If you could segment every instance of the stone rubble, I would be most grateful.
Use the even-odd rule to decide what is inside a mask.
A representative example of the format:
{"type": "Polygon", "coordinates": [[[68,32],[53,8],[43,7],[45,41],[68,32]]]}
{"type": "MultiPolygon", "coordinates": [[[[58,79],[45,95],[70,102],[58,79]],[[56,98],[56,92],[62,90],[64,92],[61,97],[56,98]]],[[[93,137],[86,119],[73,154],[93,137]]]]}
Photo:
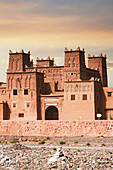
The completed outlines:
{"type": "Polygon", "coordinates": [[[33,148],[31,147],[27,147],[23,145],[19,144],[14,144],[9,147],[0,147],[0,169],[3,170],[22,170],[26,169],[33,170],[50,170],[54,169],[61,170],[69,170],[67,169],[76,170],[88,170],[97,169],[108,170],[113,169],[113,150],[107,150],[101,149],[103,150],[91,149],[84,149],[66,148],[58,146],[55,147],[57,148],[51,148],[42,146],[33,148]]]}

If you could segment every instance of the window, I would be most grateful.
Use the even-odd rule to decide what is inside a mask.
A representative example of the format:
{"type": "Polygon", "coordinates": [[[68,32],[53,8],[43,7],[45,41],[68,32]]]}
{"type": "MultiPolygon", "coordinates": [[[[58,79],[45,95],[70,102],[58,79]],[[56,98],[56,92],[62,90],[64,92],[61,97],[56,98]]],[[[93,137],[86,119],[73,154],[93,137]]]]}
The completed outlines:
{"type": "Polygon", "coordinates": [[[73,75],[73,73],[70,74],[73,75]]]}
{"type": "Polygon", "coordinates": [[[87,100],[87,94],[83,94],[83,100],[87,100]]]}
{"type": "Polygon", "coordinates": [[[24,117],[24,113],[19,113],[19,117],[24,117]]]}
{"type": "Polygon", "coordinates": [[[17,95],[17,89],[13,89],[13,95],[17,95]]]}
{"type": "Polygon", "coordinates": [[[28,89],[24,89],[24,95],[28,95],[28,89]]]}
{"type": "Polygon", "coordinates": [[[13,102],[13,108],[16,108],[17,104],[16,102],[13,102]]]}
{"type": "Polygon", "coordinates": [[[30,106],[30,102],[27,102],[26,105],[27,108],[31,107],[30,106]]]}
{"type": "Polygon", "coordinates": [[[108,92],[108,97],[111,97],[112,92],[108,92]]]}
{"type": "Polygon", "coordinates": [[[71,100],[75,100],[75,95],[71,95],[71,100]]]}

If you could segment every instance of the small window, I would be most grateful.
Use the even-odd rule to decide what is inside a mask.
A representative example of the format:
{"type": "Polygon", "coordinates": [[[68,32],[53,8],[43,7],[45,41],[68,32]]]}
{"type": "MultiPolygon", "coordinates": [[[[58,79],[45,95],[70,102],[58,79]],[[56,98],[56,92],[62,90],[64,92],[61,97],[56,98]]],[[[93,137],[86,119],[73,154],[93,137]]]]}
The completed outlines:
{"type": "Polygon", "coordinates": [[[13,108],[16,108],[17,104],[18,103],[13,103],[13,108]]]}
{"type": "Polygon", "coordinates": [[[108,97],[111,97],[112,92],[108,92],[108,97]]]}
{"type": "Polygon", "coordinates": [[[26,105],[27,108],[31,107],[30,106],[30,102],[27,102],[26,105]]]}
{"type": "Polygon", "coordinates": [[[13,95],[17,95],[17,90],[15,89],[13,89],[13,95]]]}
{"type": "Polygon", "coordinates": [[[71,100],[75,100],[75,95],[71,95],[71,100]]]}
{"type": "Polygon", "coordinates": [[[28,89],[24,89],[24,95],[28,95],[28,89]]]}
{"type": "Polygon", "coordinates": [[[70,74],[73,75],[73,73],[70,74]]]}
{"type": "Polygon", "coordinates": [[[87,100],[87,94],[83,94],[83,100],[87,100]]]}
{"type": "Polygon", "coordinates": [[[24,113],[19,113],[19,117],[24,117],[24,113]]]}

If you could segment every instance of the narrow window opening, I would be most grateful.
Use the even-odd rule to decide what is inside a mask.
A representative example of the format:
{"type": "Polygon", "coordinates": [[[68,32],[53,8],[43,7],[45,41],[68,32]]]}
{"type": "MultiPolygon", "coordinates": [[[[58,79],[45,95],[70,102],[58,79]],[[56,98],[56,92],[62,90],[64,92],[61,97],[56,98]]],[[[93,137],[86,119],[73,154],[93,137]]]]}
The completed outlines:
{"type": "Polygon", "coordinates": [[[108,92],[108,97],[111,97],[112,92],[108,92]]]}
{"type": "Polygon", "coordinates": [[[13,95],[17,95],[17,90],[15,89],[13,89],[13,95]]]}
{"type": "Polygon", "coordinates": [[[83,94],[83,100],[87,100],[87,94],[83,94]]]}
{"type": "Polygon", "coordinates": [[[71,100],[75,100],[75,95],[71,95],[71,100]]]}
{"type": "Polygon", "coordinates": [[[24,113],[19,113],[19,117],[24,117],[24,113]]]}
{"type": "Polygon", "coordinates": [[[24,89],[24,95],[28,95],[28,89],[24,89]]]}

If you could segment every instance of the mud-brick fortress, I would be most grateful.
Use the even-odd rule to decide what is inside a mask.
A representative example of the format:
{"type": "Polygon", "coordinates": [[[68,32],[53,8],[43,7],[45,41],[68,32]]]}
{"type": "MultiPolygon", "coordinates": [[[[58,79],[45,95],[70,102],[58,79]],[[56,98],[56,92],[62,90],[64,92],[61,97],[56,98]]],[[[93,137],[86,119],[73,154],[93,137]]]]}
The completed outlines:
{"type": "Polygon", "coordinates": [[[113,88],[107,87],[107,76],[106,59],[106,55],[92,56],[88,55],[88,68],[86,67],[85,62],[85,52],[78,47],[76,50],[69,50],[65,48],[64,66],[58,66],[54,65],[54,59],[49,57],[46,60],[37,58],[35,67],[32,60],[30,60],[30,52],[26,53],[23,50],[13,53],[10,49],[9,54],[9,63],[7,71],[7,83],[0,82],[0,120],[86,120],[109,119],[113,119],[113,88]]]}

